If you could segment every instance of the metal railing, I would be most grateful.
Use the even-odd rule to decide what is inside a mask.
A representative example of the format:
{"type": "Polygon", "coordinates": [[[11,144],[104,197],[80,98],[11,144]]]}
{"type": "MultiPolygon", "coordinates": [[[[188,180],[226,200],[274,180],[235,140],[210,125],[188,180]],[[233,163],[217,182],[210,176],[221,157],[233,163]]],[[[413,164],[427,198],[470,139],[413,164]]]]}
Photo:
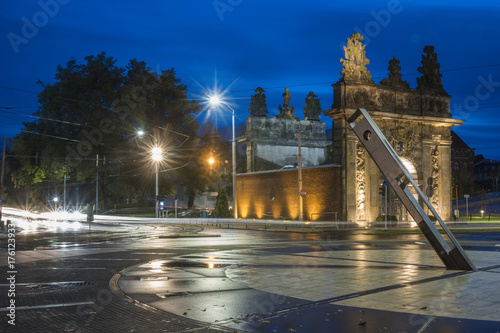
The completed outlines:
{"type": "Polygon", "coordinates": [[[316,215],[329,215],[334,214],[334,216],[335,216],[333,221],[336,223],[336,228],[339,229],[339,225],[337,217],[337,212],[327,212],[323,213],[311,213],[311,217],[310,218],[312,226],[313,224],[312,228],[314,231],[314,223],[313,225],[314,220],[313,216],[316,215]]]}

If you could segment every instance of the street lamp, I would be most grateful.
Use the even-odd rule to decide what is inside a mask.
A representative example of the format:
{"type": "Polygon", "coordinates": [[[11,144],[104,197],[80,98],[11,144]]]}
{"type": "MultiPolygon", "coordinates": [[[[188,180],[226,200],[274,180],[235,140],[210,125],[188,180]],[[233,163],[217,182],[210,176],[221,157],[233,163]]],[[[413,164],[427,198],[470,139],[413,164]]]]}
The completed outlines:
{"type": "Polygon", "coordinates": [[[156,180],[155,202],[155,215],[157,219],[159,217],[158,208],[159,187],[158,184],[158,165],[159,163],[162,159],[162,150],[160,147],[156,146],[152,148],[151,153],[151,157],[154,162],[155,162],[156,180]]]}
{"type": "Polygon", "coordinates": [[[211,106],[215,107],[223,105],[227,106],[232,112],[232,165],[233,199],[233,204],[234,218],[237,219],[237,211],[236,188],[236,152],[235,129],[235,112],[233,108],[227,103],[222,100],[221,96],[216,93],[211,94],[213,95],[208,96],[208,100],[211,106]]]}

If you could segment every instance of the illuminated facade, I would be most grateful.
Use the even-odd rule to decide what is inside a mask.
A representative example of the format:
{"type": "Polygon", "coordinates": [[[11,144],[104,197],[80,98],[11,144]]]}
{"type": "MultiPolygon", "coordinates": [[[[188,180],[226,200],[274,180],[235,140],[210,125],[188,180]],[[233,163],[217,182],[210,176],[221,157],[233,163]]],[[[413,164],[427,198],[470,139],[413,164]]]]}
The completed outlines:
{"type": "MultiPolygon", "coordinates": [[[[322,175],[315,180],[318,186],[307,185],[304,177],[303,186],[307,191],[304,219],[309,219],[317,213],[338,212],[339,220],[355,222],[362,227],[386,212],[384,197],[379,194],[379,189],[384,181],[381,173],[350,128],[347,119],[359,108],[366,109],[394,148],[418,185],[427,196],[442,219],[449,220],[451,216],[451,188],[452,180],[451,157],[451,128],[463,124],[463,120],[453,119],[450,110],[450,97],[441,85],[441,76],[434,47],[426,46],[422,58],[422,66],[417,69],[423,75],[417,79],[418,86],[413,90],[407,82],[403,81],[398,60],[394,58],[389,61],[389,77],[376,84],[366,66],[370,63],[366,58],[362,35],[353,34],[344,48],[345,59],[341,59],[343,66],[341,79],[333,85],[333,106],[323,113],[333,119],[332,149],[334,166],[318,169],[322,175]]],[[[285,171],[279,172],[254,173],[238,176],[237,185],[240,217],[275,218],[298,218],[298,199],[297,170],[286,171],[296,179],[281,183],[285,171]]],[[[388,200],[388,215],[395,215],[399,221],[412,221],[398,199],[394,196],[388,200]]],[[[251,140],[246,140],[254,146],[247,146],[247,164],[250,170],[260,170],[254,167],[258,157],[252,150],[259,144],[259,136],[252,135],[251,140]]],[[[301,120],[289,116],[289,119],[274,119],[272,124],[286,121],[294,124],[286,127],[299,127],[301,120]]],[[[275,142],[273,155],[276,160],[283,150],[275,142]]],[[[275,127],[261,125],[256,127],[268,132],[275,127]]]]}
{"type": "MultiPolygon", "coordinates": [[[[245,218],[297,220],[299,210],[298,169],[289,169],[238,174],[236,190],[238,194],[238,207],[239,217],[245,218]]],[[[303,187],[307,193],[303,200],[304,220],[332,220],[336,217],[341,220],[340,212],[341,208],[340,201],[340,167],[332,165],[306,168],[302,170],[303,187]]]]}

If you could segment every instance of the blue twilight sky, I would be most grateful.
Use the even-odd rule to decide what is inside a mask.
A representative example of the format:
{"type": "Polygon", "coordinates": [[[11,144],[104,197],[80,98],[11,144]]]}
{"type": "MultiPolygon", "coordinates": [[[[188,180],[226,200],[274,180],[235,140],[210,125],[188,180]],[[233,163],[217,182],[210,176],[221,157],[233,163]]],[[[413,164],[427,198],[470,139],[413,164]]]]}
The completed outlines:
{"type": "MultiPolygon", "coordinates": [[[[341,46],[353,32],[359,32],[365,35],[367,56],[371,63],[368,67],[376,83],[387,76],[388,61],[395,55],[401,62],[403,77],[414,88],[424,46],[434,44],[441,67],[444,87],[452,97],[451,102],[454,118],[466,119],[466,123],[455,130],[476,153],[499,160],[500,126],[500,2],[491,0],[459,1],[419,0],[359,1],[289,0],[285,1],[255,0],[164,0],[122,1],[108,0],[28,0],[24,1],[1,1],[0,9],[0,135],[10,137],[19,133],[21,122],[35,120],[25,116],[37,110],[38,81],[52,84],[57,65],[64,65],[72,58],[82,63],[84,57],[104,51],[124,66],[131,59],[145,60],[156,71],[174,67],[193,98],[200,96],[203,87],[213,87],[215,78],[222,89],[231,86],[230,96],[238,122],[244,122],[249,113],[250,96],[258,85],[266,90],[269,116],[277,115],[284,88],[289,86],[297,116],[303,118],[304,99],[309,91],[315,92],[321,100],[323,109],[329,109],[333,101],[331,84],[338,81],[342,67],[339,60],[343,55],[341,46]]],[[[230,114],[217,117],[217,126],[230,125],[230,114]]]]}

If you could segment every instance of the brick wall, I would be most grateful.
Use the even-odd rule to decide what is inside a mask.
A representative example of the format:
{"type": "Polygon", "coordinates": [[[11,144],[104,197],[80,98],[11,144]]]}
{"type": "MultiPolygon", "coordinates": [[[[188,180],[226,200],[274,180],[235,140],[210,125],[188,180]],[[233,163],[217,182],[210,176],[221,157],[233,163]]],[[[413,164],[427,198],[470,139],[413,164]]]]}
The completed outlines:
{"type": "MultiPolygon", "coordinates": [[[[238,214],[240,218],[279,219],[298,219],[298,169],[260,172],[236,175],[236,190],[238,194],[238,214]]],[[[326,166],[322,167],[305,168],[302,170],[303,188],[308,193],[303,201],[304,205],[304,220],[310,220],[313,213],[313,220],[334,220],[334,214],[319,215],[316,213],[326,213],[337,212],[338,219],[342,220],[341,207],[340,166],[326,166]]]]}

